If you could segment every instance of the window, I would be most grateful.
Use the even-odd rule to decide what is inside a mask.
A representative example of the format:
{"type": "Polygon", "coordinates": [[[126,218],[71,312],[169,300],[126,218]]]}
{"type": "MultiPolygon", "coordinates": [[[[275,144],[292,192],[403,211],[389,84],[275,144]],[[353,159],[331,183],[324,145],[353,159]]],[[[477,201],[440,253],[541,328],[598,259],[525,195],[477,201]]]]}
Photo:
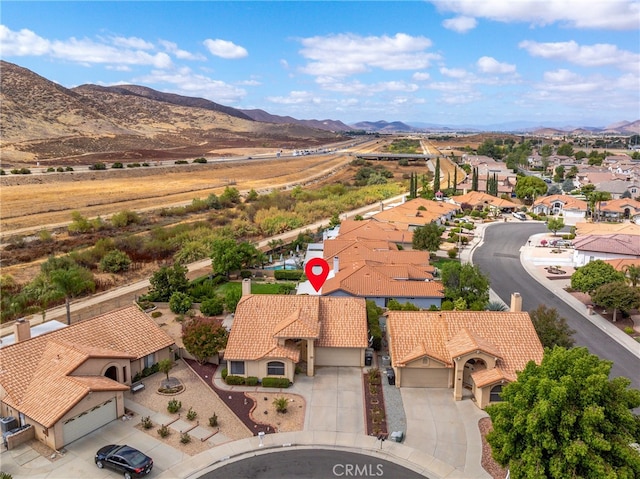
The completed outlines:
{"type": "Polygon", "coordinates": [[[244,375],[245,373],[245,366],[244,362],[240,361],[231,361],[230,364],[230,371],[229,371],[231,375],[244,375]]]}
{"type": "Polygon", "coordinates": [[[146,368],[150,368],[153,366],[155,358],[155,354],[153,353],[144,357],[144,367],[146,368]]]}
{"type": "Polygon", "coordinates": [[[502,401],[501,395],[502,389],[502,385],[497,385],[493,387],[492,386],[490,393],[490,402],[498,402],[502,401]]]}
{"type": "Polygon", "coordinates": [[[284,363],[277,361],[272,361],[274,362],[269,362],[267,365],[267,375],[281,375],[281,376],[285,374],[285,367],[284,363]]]}

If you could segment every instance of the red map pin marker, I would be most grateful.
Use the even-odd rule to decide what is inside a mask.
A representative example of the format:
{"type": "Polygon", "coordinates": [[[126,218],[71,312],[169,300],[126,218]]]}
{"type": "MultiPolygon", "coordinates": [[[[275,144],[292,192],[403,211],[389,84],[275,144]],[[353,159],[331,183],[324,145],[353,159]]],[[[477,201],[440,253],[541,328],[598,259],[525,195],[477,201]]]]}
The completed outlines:
{"type": "Polygon", "coordinates": [[[326,280],[329,273],[329,265],[325,259],[317,257],[319,258],[314,258],[308,261],[305,267],[305,272],[308,279],[317,293],[321,289],[323,285],[326,280]]]}

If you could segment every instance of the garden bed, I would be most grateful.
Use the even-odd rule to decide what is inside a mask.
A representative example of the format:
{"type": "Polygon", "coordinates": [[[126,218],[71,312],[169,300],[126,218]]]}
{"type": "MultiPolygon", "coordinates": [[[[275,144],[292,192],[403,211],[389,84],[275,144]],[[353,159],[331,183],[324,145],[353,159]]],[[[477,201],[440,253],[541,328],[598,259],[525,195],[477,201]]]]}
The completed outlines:
{"type": "Polygon", "coordinates": [[[388,434],[383,389],[380,371],[377,369],[372,369],[368,372],[363,374],[364,403],[366,426],[366,431],[367,435],[379,436],[388,434]]]}

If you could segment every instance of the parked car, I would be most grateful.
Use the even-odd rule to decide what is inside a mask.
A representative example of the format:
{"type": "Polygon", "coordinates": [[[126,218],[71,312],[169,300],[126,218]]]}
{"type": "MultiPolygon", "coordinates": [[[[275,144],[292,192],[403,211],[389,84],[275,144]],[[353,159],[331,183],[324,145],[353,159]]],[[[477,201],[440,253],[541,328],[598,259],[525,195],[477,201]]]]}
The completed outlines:
{"type": "Polygon", "coordinates": [[[126,445],[108,445],[101,448],[95,455],[95,462],[98,468],[102,468],[107,467],[124,474],[124,479],[138,478],[146,475],[152,470],[153,464],[153,460],[141,452],[134,448],[126,445]]]}
{"type": "Polygon", "coordinates": [[[522,221],[526,220],[527,218],[525,214],[521,212],[514,212],[513,215],[513,217],[522,221]]]}
{"type": "Polygon", "coordinates": [[[571,241],[567,240],[560,239],[558,240],[552,240],[549,244],[553,247],[572,247],[573,245],[571,241]]]}

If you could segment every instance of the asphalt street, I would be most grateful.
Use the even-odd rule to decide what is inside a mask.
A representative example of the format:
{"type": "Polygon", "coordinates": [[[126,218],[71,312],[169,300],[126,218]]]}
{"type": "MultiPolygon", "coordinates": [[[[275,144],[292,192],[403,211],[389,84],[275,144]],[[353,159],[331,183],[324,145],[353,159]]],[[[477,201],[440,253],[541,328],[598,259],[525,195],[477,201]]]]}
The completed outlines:
{"type": "Polygon", "coordinates": [[[381,477],[411,479],[424,478],[424,476],[398,465],[371,455],[365,455],[343,451],[317,449],[297,450],[270,453],[266,456],[258,455],[235,462],[203,475],[199,479],[230,478],[246,478],[257,479],[290,478],[300,479],[304,478],[317,479],[348,477],[381,477]]]}
{"type": "Polygon", "coordinates": [[[519,292],[523,299],[523,310],[532,311],[542,304],[557,310],[560,315],[566,319],[569,326],[576,331],[573,336],[576,346],[586,346],[592,354],[613,362],[611,376],[623,376],[630,379],[632,387],[640,390],[640,360],[590,322],[528,274],[520,262],[520,248],[527,244],[528,238],[532,235],[548,231],[544,224],[532,223],[517,223],[511,222],[492,225],[484,232],[484,242],[473,252],[473,263],[478,266],[483,273],[489,276],[492,289],[506,304],[510,304],[510,297],[513,292],[519,292]]]}

